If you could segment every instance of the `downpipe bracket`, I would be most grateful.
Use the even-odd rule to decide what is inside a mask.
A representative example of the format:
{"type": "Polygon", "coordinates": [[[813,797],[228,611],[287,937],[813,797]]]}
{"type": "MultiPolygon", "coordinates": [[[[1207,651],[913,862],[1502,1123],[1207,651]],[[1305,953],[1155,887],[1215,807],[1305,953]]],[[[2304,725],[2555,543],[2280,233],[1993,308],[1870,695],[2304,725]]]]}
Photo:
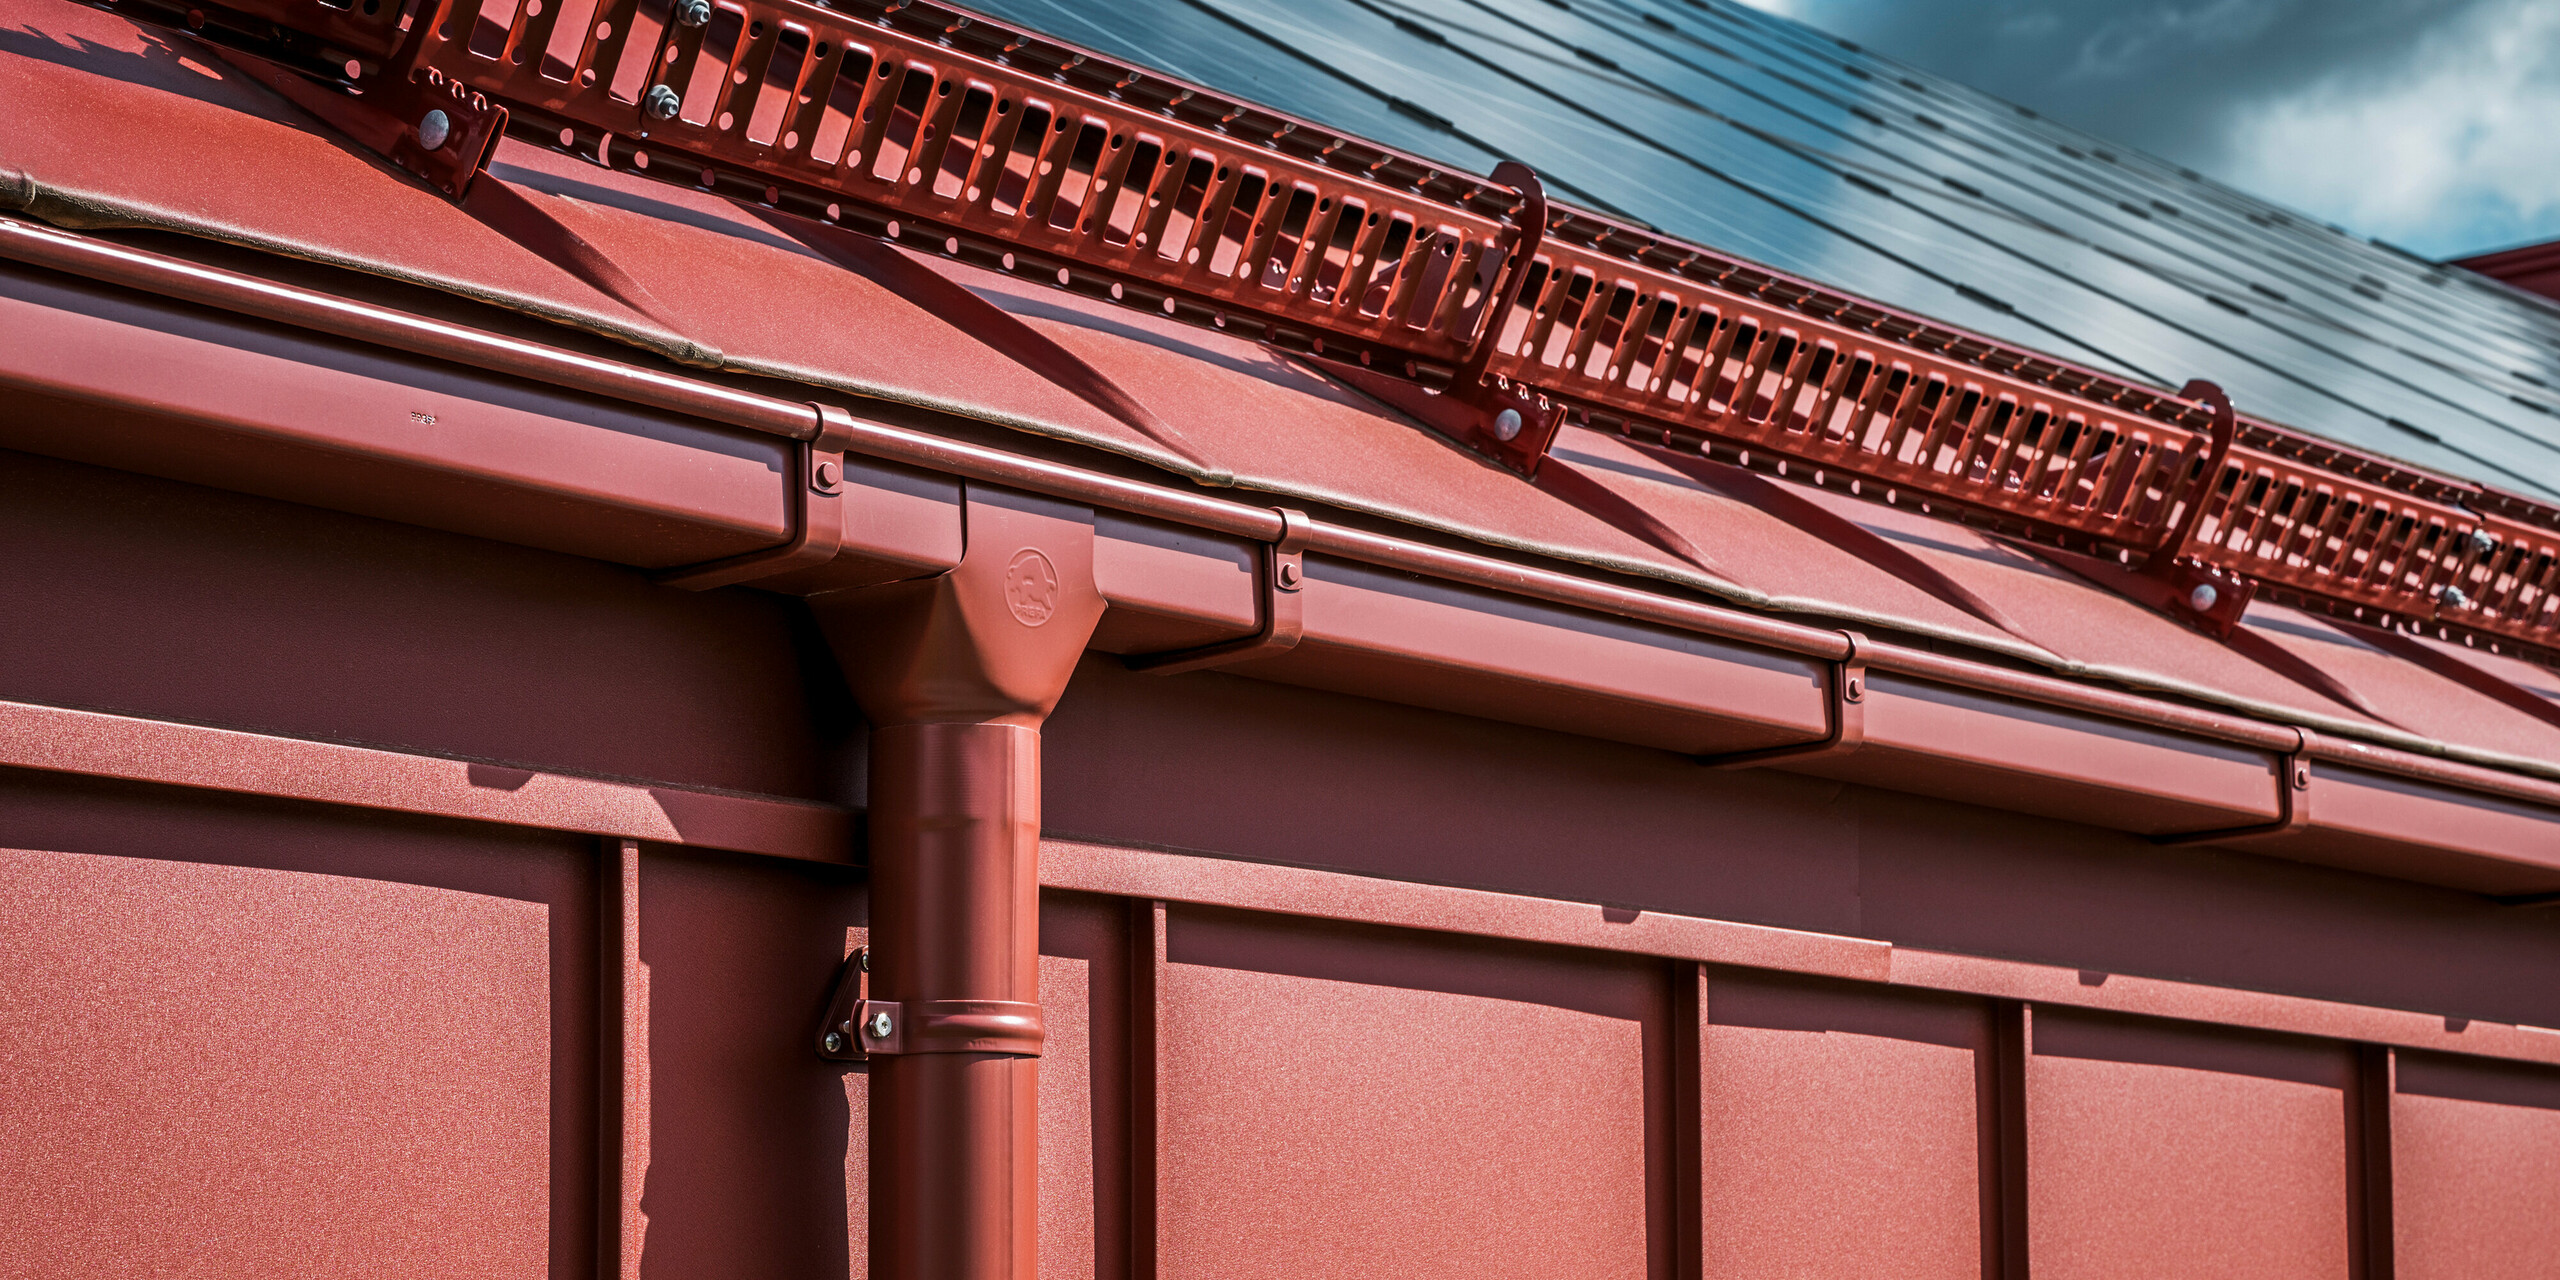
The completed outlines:
{"type": "Polygon", "coordinates": [[[873,999],[869,993],[869,947],[858,947],[841,966],[814,1044],[820,1059],[853,1063],[883,1056],[978,1053],[1039,1057],[1046,1043],[1042,1007],[1035,1003],[994,1000],[945,1000],[906,1002],[873,999]]]}

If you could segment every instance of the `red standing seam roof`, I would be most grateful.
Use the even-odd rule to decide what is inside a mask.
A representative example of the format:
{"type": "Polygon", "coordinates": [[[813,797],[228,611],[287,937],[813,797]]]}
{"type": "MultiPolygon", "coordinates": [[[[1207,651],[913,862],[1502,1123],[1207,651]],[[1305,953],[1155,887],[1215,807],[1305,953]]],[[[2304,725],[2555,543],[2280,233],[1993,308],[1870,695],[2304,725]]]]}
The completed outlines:
{"type": "MultiPolygon", "coordinates": [[[[2090,584],[1987,532],[1924,512],[1765,477],[1786,502],[1746,502],[1614,434],[1567,426],[1552,451],[1571,481],[1532,485],[1272,347],[997,273],[875,244],[900,260],[858,270],[731,202],[504,141],[474,197],[457,207],[325,128],[222,59],[163,32],[55,0],[0,0],[0,112],[30,124],[0,142],[0,200],[57,226],[178,233],[421,287],[601,336],[675,363],[948,412],[1119,456],[1175,475],[1662,583],[1757,609],[1923,638],[2009,661],[2244,710],[2328,732],[2436,753],[2447,748],[2537,774],[2560,773],[2560,726],[2353,637],[2358,630],[2259,604],[2244,625],[2258,658],[2090,584]],[[912,279],[922,266],[1020,324],[955,323],[949,296],[912,279]],[[1853,529],[1780,517],[1793,503],[1828,510],[1853,529]]],[[[2534,664],[2442,644],[2443,652],[2560,709],[2560,679],[2534,664]]],[[[386,287],[339,275],[331,287],[357,295],[386,287]]]]}

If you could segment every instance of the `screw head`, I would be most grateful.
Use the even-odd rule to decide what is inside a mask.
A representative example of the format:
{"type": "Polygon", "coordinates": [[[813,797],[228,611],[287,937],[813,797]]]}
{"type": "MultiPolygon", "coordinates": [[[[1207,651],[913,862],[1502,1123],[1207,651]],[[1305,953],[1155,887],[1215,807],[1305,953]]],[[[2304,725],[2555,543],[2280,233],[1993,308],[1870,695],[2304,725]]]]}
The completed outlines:
{"type": "Polygon", "coordinates": [[[867,1032],[874,1039],[886,1038],[893,1029],[893,1022],[889,1013],[885,1011],[876,1011],[867,1023],[867,1032]]]}
{"type": "Polygon", "coordinates": [[[450,117],[441,109],[431,109],[420,119],[416,131],[418,142],[426,150],[431,152],[441,149],[449,139],[452,131],[450,117]]]}
{"type": "Polygon", "coordinates": [[[2219,599],[2218,589],[2210,583],[2201,583],[2194,587],[2188,597],[2189,604],[2196,612],[2205,613],[2213,609],[2219,599]]]}
{"type": "Polygon", "coordinates": [[[712,7],[709,0],[679,0],[674,9],[674,15],[679,24],[688,27],[701,27],[707,25],[712,13],[712,7]]]}
{"type": "Polygon", "coordinates": [[[841,1052],[845,1047],[846,1042],[845,1037],[841,1032],[831,1031],[824,1036],[822,1043],[826,1051],[830,1053],[841,1052]]]}
{"type": "Polygon", "coordinates": [[[1492,432],[1498,440],[1508,442],[1518,437],[1524,424],[1522,416],[1517,409],[1506,407],[1497,413],[1491,425],[1492,432]]]}
{"type": "Polygon", "coordinates": [[[680,108],[681,100],[676,90],[664,83],[651,87],[644,96],[641,104],[646,115],[655,120],[666,120],[675,118],[680,108]]]}

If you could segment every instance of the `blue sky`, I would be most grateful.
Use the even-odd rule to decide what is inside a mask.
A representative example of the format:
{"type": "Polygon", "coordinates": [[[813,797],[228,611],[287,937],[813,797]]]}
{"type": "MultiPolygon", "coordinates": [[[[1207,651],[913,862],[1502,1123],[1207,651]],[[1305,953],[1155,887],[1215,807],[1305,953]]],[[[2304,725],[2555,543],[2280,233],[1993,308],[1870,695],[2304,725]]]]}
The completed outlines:
{"type": "Polygon", "coordinates": [[[1747,0],[1752,4],[2212,176],[2236,187],[2436,259],[2560,237],[2560,0],[1747,0]]]}

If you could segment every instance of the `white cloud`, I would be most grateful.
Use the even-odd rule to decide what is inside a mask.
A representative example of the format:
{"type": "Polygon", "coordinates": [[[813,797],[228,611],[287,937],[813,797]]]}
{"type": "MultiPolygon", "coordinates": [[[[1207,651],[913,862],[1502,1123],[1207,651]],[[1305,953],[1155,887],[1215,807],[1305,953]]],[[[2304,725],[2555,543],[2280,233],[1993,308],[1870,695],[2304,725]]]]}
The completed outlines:
{"type": "Polygon", "coordinates": [[[2233,112],[2217,170],[2233,184],[2435,257],[2480,250],[2530,236],[2560,220],[2560,0],[2497,0],[2417,37],[2405,58],[2392,65],[2348,67],[2283,96],[2245,104],[2233,112]]]}

